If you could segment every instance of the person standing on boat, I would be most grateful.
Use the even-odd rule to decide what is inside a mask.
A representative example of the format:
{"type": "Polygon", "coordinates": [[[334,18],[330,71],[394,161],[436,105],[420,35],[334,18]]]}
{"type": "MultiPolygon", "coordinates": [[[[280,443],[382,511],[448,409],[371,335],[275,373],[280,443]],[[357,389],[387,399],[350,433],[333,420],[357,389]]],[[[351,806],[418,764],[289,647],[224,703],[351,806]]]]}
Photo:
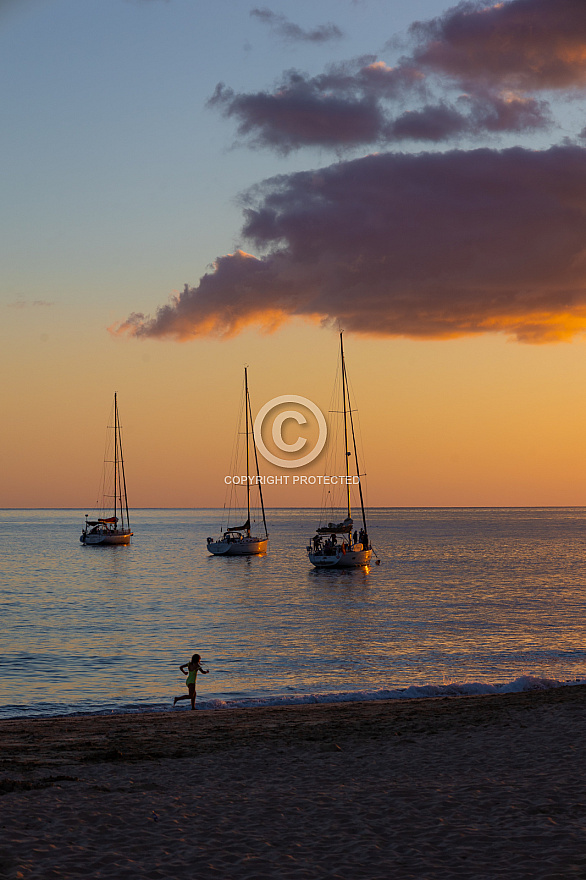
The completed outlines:
{"type": "Polygon", "coordinates": [[[195,709],[196,691],[196,681],[198,670],[203,674],[208,674],[209,670],[203,669],[200,662],[202,657],[198,654],[194,654],[189,662],[179,667],[183,674],[187,676],[186,683],[188,690],[188,694],[174,697],[174,707],[179,700],[190,699],[192,711],[195,709]]]}

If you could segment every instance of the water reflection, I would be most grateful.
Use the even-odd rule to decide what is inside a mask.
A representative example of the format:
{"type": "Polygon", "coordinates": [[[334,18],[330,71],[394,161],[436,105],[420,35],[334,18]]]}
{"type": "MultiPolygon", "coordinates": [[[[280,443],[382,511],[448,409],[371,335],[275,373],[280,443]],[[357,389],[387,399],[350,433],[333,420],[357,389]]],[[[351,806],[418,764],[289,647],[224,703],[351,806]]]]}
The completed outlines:
{"type": "Polygon", "coordinates": [[[583,633],[586,578],[582,511],[371,511],[373,541],[388,564],[361,569],[316,569],[307,562],[304,539],[313,517],[313,511],[271,511],[272,535],[268,553],[260,557],[214,557],[204,550],[215,511],[137,511],[133,545],[84,548],[78,541],[77,511],[5,511],[0,515],[3,629],[0,639],[0,703],[22,712],[49,706],[87,708],[165,705],[183,681],[177,666],[197,650],[213,672],[202,681],[203,693],[211,696],[324,693],[458,681],[508,681],[525,674],[572,679],[586,673],[583,633]]]}

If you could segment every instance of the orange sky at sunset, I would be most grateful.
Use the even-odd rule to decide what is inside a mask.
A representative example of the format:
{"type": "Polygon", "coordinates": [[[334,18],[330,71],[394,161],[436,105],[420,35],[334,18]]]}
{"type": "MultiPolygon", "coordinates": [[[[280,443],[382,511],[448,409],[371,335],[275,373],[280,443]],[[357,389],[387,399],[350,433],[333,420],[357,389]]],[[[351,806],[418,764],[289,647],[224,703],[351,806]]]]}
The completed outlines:
{"type": "MultiPolygon", "coordinates": [[[[105,357],[100,333],[86,329],[78,337],[44,316],[39,326],[15,309],[14,321],[27,321],[26,344],[15,346],[7,357],[17,381],[4,385],[4,406],[12,418],[3,424],[4,467],[0,487],[4,507],[91,507],[98,488],[113,391],[117,389],[124,435],[127,477],[132,506],[222,507],[240,403],[243,363],[249,364],[253,412],[272,397],[291,392],[311,399],[327,414],[335,376],[339,340],[335,332],[300,324],[264,336],[249,330],[229,343],[213,341],[181,344],[109,340],[106,360],[118,377],[109,382],[92,364],[105,357]],[[73,361],[59,353],[73,348],[73,361]]],[[[580,505],[586,497],[586,467],[584,463],[586,362],[584,342],[541,346],[519,345],[494,336],[441,342],[369,339],[347,334],[345,343],[351,384],[358,403],[368,479],[367,502],[373,506],[580,505]]],[[[321,492],[316,488],[285,486],[264,489],[268,506],[320,506],[321,492]]],[[[322,474],[323,458],[303,468],[304,474],[322,474]]],[[[261,460],[262,473],[286,473],[261,460]]]]}

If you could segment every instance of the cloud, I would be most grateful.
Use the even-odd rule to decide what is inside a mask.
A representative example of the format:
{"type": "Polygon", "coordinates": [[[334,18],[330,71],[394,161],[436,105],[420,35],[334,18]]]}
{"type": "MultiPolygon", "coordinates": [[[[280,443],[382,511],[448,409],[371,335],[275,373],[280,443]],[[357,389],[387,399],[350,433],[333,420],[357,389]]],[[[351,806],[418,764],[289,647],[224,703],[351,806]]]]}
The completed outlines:
{"type": "Polygon", "coordinates": [[[275,93],[236,94],[220,83],[208,103],[210,107],[220,107],[224,116],[239,119],[238,134],[242,137],[250,137],[254,145],[270,147],[284,153],[309,145],[337,148],[373,143],[380,138],[386,124],[386,120],[376,100],[369,96],[323,90],[315,81],[307,80],[294,71],[288,71],[283,83],[275,93]]]}
{"type": "Polygon", "coordinates": [[[30,301],[26,300],[17,300],[11,303],[7,303],[8,308],[22,309],[30,307],[37,308],[42,308],[51,307],[55,304],[49,301],[41,300],[30,301]]]}
{"type": "Polygon", "coordinates": [[[465,116],[453,107],[442,102],[436,106],[428,105],[420,110],[406,111],[387,126],[386,131],[389,140],[416,140],[437,142],[463,133],[469,129],[469,123],[465,116]]]}
{"type": "Polygon", "coordinates": [[[294,70],[287,71],[275,91],[238,94],[220,82],[207,106],[219,108],[225,117],[238,119],[237,133],[254,147],[270,147],[284,154],[308,145],[337,149],[378,144],[382,145],[404,140],[440,142],[464,135],[474,136],[481,133],[526,132],[548,128],[552,121],[547,102],[510,93],[498,94],[483,89],[460,97],[454,102],[442,99],[395,115],[388,102],[402,103],[407,96],[425,95],[424,76],[415,68],[404,65],[391,68],[380,62],[370,61],[363,66],[350,71],[350,63],[311,79],[294,70]]]}
{"type": "Polygon", "coordinates": [[[524,133],[549,128],[553,122],[548,103],[529,97],[524,97],[509,93],[499,94],[483,94],[478,91],[475,96],[469,100],[471,111],[472,128],[478,131],[483,129],[488,132],[505,132],[524,133]]]}
{"type": "Polygon", "coordinates": [[[331,23],[320,25],[312,30],[306,30],[291,22],[282,14],[277,14],[266,8],[254,8],[249,15],[267,24],[281,37],[289,41],[311,42],[321,44],[343,38],[343,33],[337,25],[331,23]]]}
{"type": "Polygon", "coordinates": [[[527,342],[558,341],[586,330],[586,149],[566,144],[540,152],[517,147],[501,151],[486,149],[437,153],[372,155],[316,171],[284,175],[264,182],[250,192],[246,203],[243,235],[262,254],[256,257],[241,251],[218,258],[213,271],[157,311],[153,318],[135,313],[112,332],[139,337],[189,339],[204,335],[232,336],[250,324],[269,330],[294,317],[341,324],[347,330],[378,336],[438,339],[496,331],[527,342]]]}
{"type": "Polygon", "coordinates": [[[473,136],[481,131],[492,133],[514,132],[521,133],[547,128],[551,125],[551,117],[546,102],[512,96],[487,95],[463,96],[454,105],[441,101],[435,105],[426,105],[422,109],[405,111],[386,126],[384,134],[387,141],[414,140],[421,141],[440,142],[467,134],[473,136]]]}
{"type": "Polygon", "coordinates": [[[248,325],[253,324],[267,331],[272,331],[288,318],[289,305],[296,295],[294,277],[288,278],[287,260],[276,255],[270,260],[260,260],[238,249],[236,253],[221,257],[216,260],[213,273],[204,275],[196,288],[185,287],[181,294],[172,296],[170,303],[158,309],[154,320],[133,312],[125,322],[110,330],[116,335],[127,334],[138,337],[173,338],[182,341],[208,335],[227,337],[235,335],[248,325]]]}
{"type": "Polygon", "coordinates": [[[408,31],[417,44],[409,63],[455,78],[462,83],[475,83],[507,89],[527,91],[584,87],[586,83],[586,3],[582,0],[512,0],[490,4],[479,2],[463,2],[432,21],[414,23],[408,31]]]}
{"type": "MultiPolygon", "coordinates": [[[[414,23],[409,30],[409,50],[392,68],[373,56],[364,62],[349,61],[314,77],[298,71],[286,71],[274,89],[255,93],[237,93],[221,84],[208,104],[238,122],[238,135],[254,147],[268,147],[284,153],[313,145],[337,150],[361,145],[379,146],[405,140],[436,142],[506,133],[529,133],[550,128],[554,119],[545,94],[555,90],[569,96],[586,86],[586,0],[511,0],[490,5],[480,2],[463,2],[431,21],[414,23]]],[[[274,24],[282,19],[266,9],[252,12],[274,24]]]]}
{"type": "Polygon", "coordinates": [[[382,101],[389,99],[401,100],[402,96],[415,93],[422,86],[420,73],[407,66],[393,69],[369,56],[329,67],[324,74],[310,78],[295,70],[286,71],[273,93],[238,94],[220,82],[207,106],[219,108],[225,117],[238,119],[238,136],[249,138],[252,145],[272,148],[284,153],[309,145],[336,149],[388,142],[402,137],[395,138],[391,119],[385,111],[382,101]]]}

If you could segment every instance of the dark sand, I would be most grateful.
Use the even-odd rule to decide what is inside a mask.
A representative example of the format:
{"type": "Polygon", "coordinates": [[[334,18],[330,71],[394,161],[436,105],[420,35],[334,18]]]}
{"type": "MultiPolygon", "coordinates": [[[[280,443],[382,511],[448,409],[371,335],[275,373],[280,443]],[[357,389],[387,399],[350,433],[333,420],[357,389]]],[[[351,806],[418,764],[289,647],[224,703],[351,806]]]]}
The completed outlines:
{"type": "Polygon", "coordinates": [[[304,707],[192,712],[183,709],[153,714],[94,716],[0,722],[0,878],[165,878],[169,880],[200,878],[329,878],[387,880],[448,878],[553,880],[586,879],[586,685],[513,695],[333,704],[304,707]]]}

